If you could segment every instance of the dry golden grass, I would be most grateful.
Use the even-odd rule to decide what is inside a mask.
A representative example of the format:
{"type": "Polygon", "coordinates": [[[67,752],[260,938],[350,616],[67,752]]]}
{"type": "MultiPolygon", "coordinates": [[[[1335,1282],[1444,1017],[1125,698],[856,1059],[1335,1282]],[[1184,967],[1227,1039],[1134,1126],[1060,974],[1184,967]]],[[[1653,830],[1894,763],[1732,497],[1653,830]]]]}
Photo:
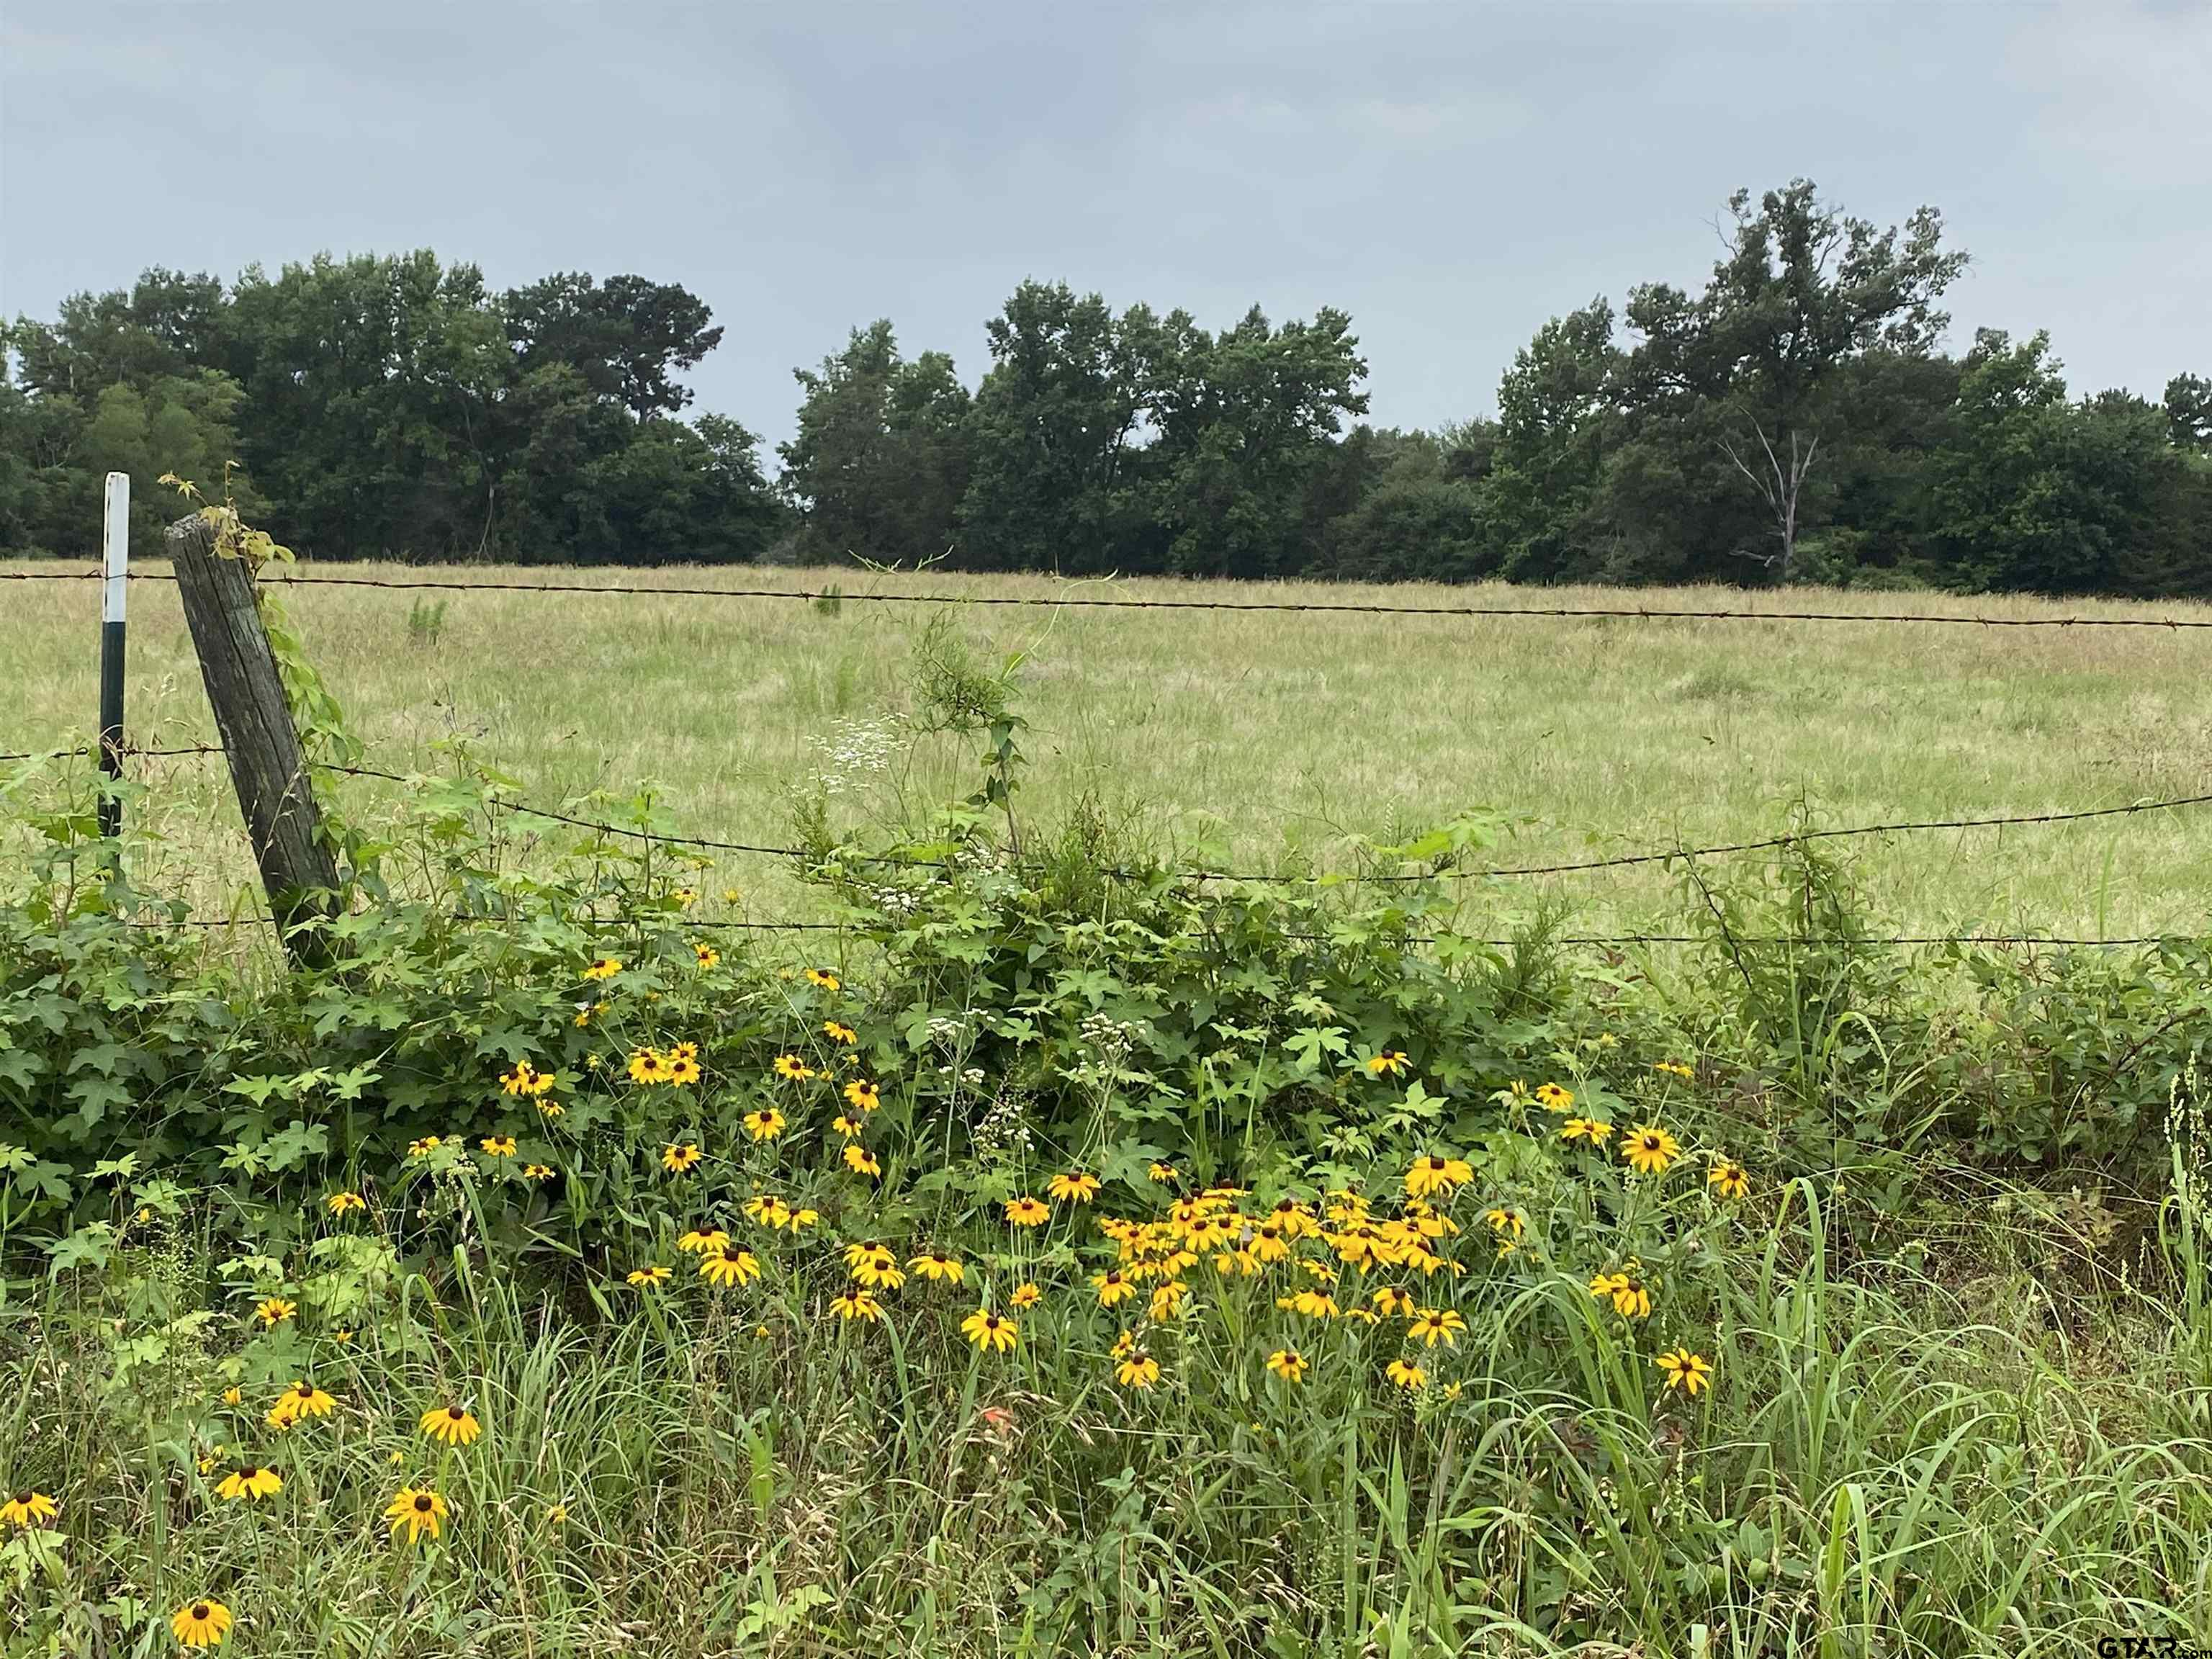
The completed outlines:
{"type": "MultiPolygon", "coordinates": [[[[1458,618],[969,607],[957,624],[982,660],[1025,652],[1018,703],[1032,722],[1023,811],[1048,823],[1087,793],[1172,850],[1217,831],[1241,860],[1271,864],[1292,846],[1322,861],[1347,834],[1395,835],[1474,807],[1528,817],[1499,857],[1538,862],[1769,834],[1801,794],[1832,824],[2070,810],[2205,792],[2212,771],[2212,633],[1600,619],[1458,618]]],[[[434,642],[410,635],[409,593],[342,587],[286,599],[377,766],[434,769],[434,741],[460,737],[525,781],[537,803],[657,778],[678,819],[700,835],[759,842],[787,840],[789,792],[817,779],[843,723],[907,714],[913,643],[935,607],[846,601],[835,615],[787,600],[455,593],[434,642]]],[[[1925,834],[1852,842],[1875,911],[1908,932],[1972,927],[2112,934],[2203,930],[2212,861],[2212,808],[2039,828],[1925,834]]],[[[2207,606],[1824,592],[1205,585],[1139,580],[1112,586],[1119,597],[1834,610],[1877,616],[1937,610],[1990,617],[2212,614],[2207,606]]],[[[57,581],[6,586],[4,751],[81,738],[96,715],[97,584],[57,581]]],[[[769,569],[432,572],[309,566],[305,573],[804,589],[1098,598],[1099,587],[1041,576],[896,576],[769,569]]],[[[211,723],[172,588],[149,581],[132,588],[131,735],[142,744],[210,738],[211,723]]],[[[241,889],[251,878],[219,761],[142,761],[149,818],[192,849],[204,890],[241,889]]],[[[973,759],[942,741],[909,746],[842,811],[883,813],[972,787],[973,759]]],[[[1674,913],[1668,876],[1646,869],[1571,878],[1578,927],[1649,922],[1674,913]]],[[[732,858],[712,881],[744,886],[757,917],[794,898],[763,860],[732,858]]]]}

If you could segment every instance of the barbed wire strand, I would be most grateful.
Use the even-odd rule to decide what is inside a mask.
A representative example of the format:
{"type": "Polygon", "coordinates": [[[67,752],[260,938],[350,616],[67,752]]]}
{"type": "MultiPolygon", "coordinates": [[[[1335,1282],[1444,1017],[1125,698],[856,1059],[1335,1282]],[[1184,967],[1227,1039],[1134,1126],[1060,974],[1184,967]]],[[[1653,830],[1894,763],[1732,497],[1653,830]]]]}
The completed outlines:
{"type": "MultiPolygon", "coordinates": [[[[1280,601],[1060,598],[1039,595],[897,593],[886,592],[743,588],[686,586],[263,574],[262,582],[299,587],[319,586],[457,592],[477,591],[604,596],[967,605],[1028,608],[1130,610],[1475,618],[1613,619],[1667,621],[1792,622],[1913,624],[1991,629],[2129,629],[2178,631],[2212,629],[2212,618],[2118,617],[2002,617],[1941,612],[1894,613],[1644,606],[1415,605],[1345,601],[1280,601]]],[[[99,580],[100,570],[0,573],[0,580],[99,580]]],[[[133,581],[173,581],[169,572],[131,572],[133,581]]]]}

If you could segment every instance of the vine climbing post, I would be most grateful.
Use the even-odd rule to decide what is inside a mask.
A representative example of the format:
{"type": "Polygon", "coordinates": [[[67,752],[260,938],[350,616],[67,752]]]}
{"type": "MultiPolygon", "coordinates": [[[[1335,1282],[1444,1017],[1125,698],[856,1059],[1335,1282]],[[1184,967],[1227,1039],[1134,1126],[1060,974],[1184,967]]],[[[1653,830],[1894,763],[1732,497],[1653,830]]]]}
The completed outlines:
{"type": "Polygon", "coordinates": [[[112,786],[121,778],[124,725],[130,477],[127,472],[112,471],[106,474],[103,527],[103,608],[100,676],[99,765],[112,787],[103,791],[98,805],[99,831],[103,838],[116,838],[121,831],[121,799],[112,786]]]}
{"type": "Polygon", "coordinates": [[[289,954],[299,967],[328,967],[334,955],[322,923],[337,915],[339,879],[333,854],[324,836],[299,736],[257,599],[252,563],[220,550],[216,528],[206,514],[194,514],[170,526],[166,538],[187,623],[265,891],[289,954]]]}

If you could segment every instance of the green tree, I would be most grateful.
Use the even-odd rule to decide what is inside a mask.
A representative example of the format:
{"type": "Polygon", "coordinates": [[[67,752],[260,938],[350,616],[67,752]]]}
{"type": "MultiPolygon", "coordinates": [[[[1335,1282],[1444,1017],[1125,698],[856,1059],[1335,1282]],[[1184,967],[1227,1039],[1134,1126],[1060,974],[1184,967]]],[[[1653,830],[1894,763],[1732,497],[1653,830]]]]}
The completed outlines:
{"type": "Polygon", "coordinates": [[[625,273],[596,283],[587,272],[558,273],[502,295],[501,306],[524,374],[556,362],[575,368],[592,392],[626,406],[641,423],[657,415],[675,415],[690,404],[693,392],[674,381],[675,371],[695,368],[722,338],[723,328],[711,325],[711,309],[686,289],[625,273]]]}
{"type": "Polygon", "coordinates": [[[890,322],[881,319],[865,330],[854,329],[843,351],[823,359],[819,371],[793,370],[805,393],[793,439],[780,447],[785,493],[801,513],[800,556],[825,562],[855,554],[907,567],[945,556],[958,538],[957,510],[969,476],[968,416],[972,399],[957,379],[950,356],[929,351],[910,362],[902,360],[890,322]]]}

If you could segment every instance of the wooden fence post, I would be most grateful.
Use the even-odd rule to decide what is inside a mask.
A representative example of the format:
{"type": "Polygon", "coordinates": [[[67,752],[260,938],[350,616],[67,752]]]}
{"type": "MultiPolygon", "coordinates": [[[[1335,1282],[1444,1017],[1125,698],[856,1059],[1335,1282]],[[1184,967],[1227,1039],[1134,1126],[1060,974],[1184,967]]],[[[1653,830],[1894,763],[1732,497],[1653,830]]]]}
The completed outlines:
{"type": "Polygon", "coordinates": [[[196,514],[171,525],[165,536],[185,613],[262,879],[288,952],[299,967],[323,969],[334,958],[330,939],[318,928],[295,933],[295,926],[336,915],[338,878],[333,854],[319,836],[319,821],[302,752],[272,650],[256,605],[252,572],[243,560],[218,556],[214,526],[196,514]]]}

